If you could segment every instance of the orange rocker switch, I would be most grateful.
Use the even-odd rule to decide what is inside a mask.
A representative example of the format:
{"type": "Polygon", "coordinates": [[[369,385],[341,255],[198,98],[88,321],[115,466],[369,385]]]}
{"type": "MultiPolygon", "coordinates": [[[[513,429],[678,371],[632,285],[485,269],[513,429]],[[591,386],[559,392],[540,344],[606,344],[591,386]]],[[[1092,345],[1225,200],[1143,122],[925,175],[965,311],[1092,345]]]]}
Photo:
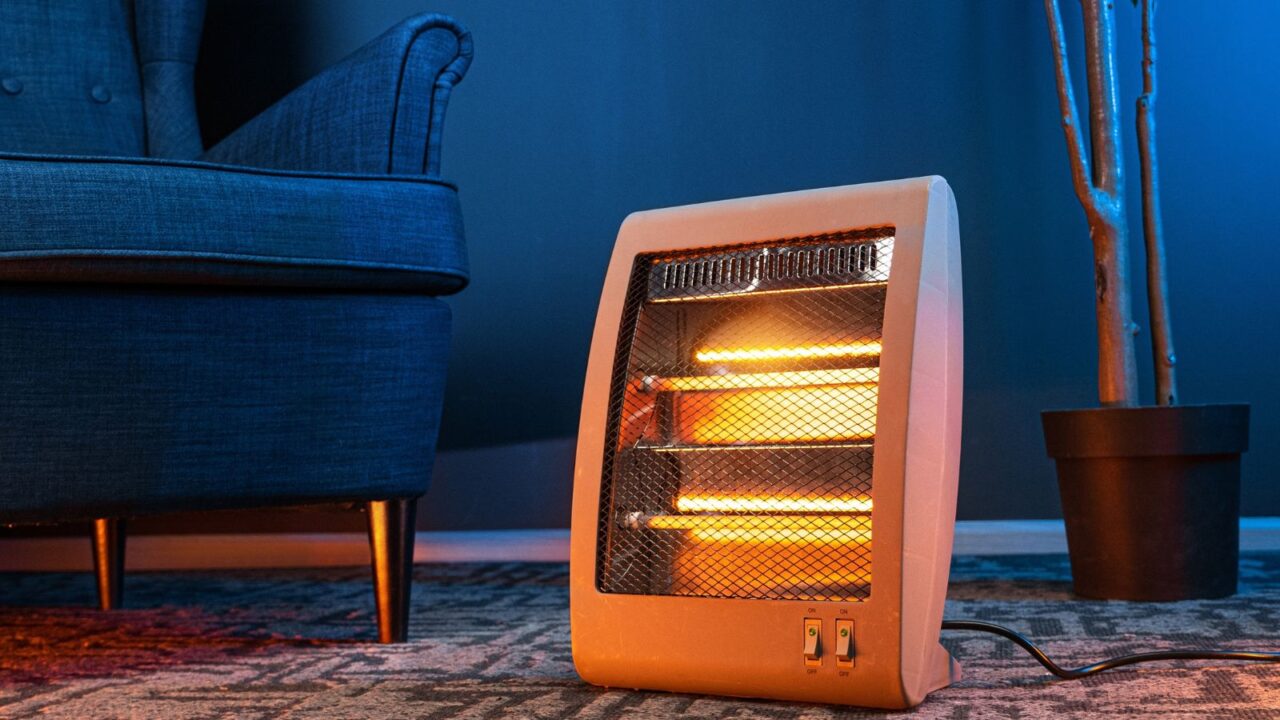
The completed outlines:
{"type": "Polygon", "coordinates": [[[821,619],[807,618],[804,621],[804,662],[807,667],[820,667],[822,650],[821,641],[821,619]]]}
{"type": "Polygon", "coordinates": [[[836,632],[835,659],[837,667],[846,668],[853,667],[855,651],[854,638],[854,620],[842,619],[836,621],[836,632]]]}

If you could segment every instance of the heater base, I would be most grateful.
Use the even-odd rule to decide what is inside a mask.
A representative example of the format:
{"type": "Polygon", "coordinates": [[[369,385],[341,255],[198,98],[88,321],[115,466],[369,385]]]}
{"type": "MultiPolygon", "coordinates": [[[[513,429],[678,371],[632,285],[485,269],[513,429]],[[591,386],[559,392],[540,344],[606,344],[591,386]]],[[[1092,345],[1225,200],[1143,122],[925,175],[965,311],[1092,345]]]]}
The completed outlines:
{"type": "Polygon", "coordinates": [[[924,695],[918,698],[907,698],[913,706],[922,702],[928,694],[954,684],[962,679],[962,671],[961,664],[943,647],[939,644],[935,649],[933,661],[931,665],[932,674],[923,686],[925,688],[924,695]]]}
{"type": "MultiPolygon", "coordinates": [[[[580,614],[574,616],[573,654],[576,671],[588,683],[603,687],[839,705],[887,710],[905,710],[923,703],[929,694],[961,680],[961,664],[935,639],[916,659],[900,658],[901,662],[886,662],[872,650],[874,636],[862,636],[860,644],[867,648],[850,668],[835,664],[835,644],[825,639],[819,662],[806,664],[799,643],[786,630],[807,627],[782,613],[783,622],[769,622],[751,606],[759,603],[740,603],[721,612],[704,613],[674,606],[657,609],[634,605],[618,613],[631,619],[628,624],[595,624],[580,614]],[[710,635],[690,633],[693,628],[710,629],[710,635]],[[733,628],[753,627],[750,633],[736,634],[733,628]],[[669,639],[657,646],[653,638],[669,639]]],[[[823,631],[830,631],[832,622],[822,623],[823,631]]]]}

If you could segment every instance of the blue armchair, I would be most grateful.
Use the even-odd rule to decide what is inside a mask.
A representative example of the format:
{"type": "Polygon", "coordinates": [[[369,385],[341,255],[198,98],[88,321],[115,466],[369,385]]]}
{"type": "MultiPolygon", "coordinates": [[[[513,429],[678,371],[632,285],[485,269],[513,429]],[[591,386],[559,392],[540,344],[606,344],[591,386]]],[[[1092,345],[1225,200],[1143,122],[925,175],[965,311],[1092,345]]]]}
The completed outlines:
{"type": "Polygon", "coordinates": [[[3,0],[0,11],[0,524],[92,520],[100,605],[109,609],[121,603],[125,517],[168,511],[335,502],[367,503],[381,642],[406,639],[415,500],[427,490],[440,418],[450,327],[450,310],[438,297],[464,288],[468,275],[457,189],[439,178],[441,134],[447,99],[471,61],[471,37],[450,18],[425,14],[405,21],[304,85],[206,152],[201,143],[194,105],[193,74],[204,10],[203,0],[3,0]]]}

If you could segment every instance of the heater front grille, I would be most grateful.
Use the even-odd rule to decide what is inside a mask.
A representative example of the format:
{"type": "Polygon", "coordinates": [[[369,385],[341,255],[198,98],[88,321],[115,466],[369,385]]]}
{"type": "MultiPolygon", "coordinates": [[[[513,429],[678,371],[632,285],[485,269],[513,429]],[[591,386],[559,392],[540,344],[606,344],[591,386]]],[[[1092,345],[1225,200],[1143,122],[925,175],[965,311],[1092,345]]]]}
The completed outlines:
{"type": "Polygon", "coordinates": [[[601,490],[597,587],[607,593],[767,599],[860,601],[870,597],[872,561],[872,480],[882,323],[893,244],[893,228],[875,229],[637,257],[628,287],[613,372],[601,490]]]}

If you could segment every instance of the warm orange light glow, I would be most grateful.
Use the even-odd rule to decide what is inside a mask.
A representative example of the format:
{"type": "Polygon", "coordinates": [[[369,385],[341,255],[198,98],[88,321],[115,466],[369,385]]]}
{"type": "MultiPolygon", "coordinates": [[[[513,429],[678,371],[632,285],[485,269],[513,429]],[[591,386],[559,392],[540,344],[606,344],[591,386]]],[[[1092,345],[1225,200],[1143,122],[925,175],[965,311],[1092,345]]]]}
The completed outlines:
{"type": "Polygon", "coordinates": [[[681,442],[712,445],[760,443],[866,440],[875,437],[877,386],[864,384],[757,390],[718,393],[711,395],[677,395],[677,431],[681,442]]]}
{"type": "Polygon", "coordinates": [[[796,596],[811,600],[849,601],[849,588],[870,585],[873,572],[866,560],[867,546],[862,544],[825,544],[814,558],[822,558],[822,564],[798,565],[795,558],[796,548],[790,544],[750,544],[723,542],[719,543],[690,543],[683,548],[675,563],[674,594],[699,596],[710,594],[768,595],[776,597],[796,596]]]}
{"type": "Polygon", "coordinates": [[[690,530],[692,538],[699,542],[736,543],[865,543],[871,540],[871,521],[863,516],[813,515],[752,516],[658,515],[649,518],[646,524],[652,529],[675,530],[690,530]]]}
{"type": "Polygon", "coordinates": [[[873,384],[879,381],[879,368],[848,368],[842,369],[734,374],[662,378],[652,378],[645,386],[655,391],[708,391],[732,389],[858,384],[873,384]]]}
{"type": "Polygon", "coordinates": [[[745,451],[753,451],[787,449],[791,450],[802,449],[869,449],[874,447],[873,442],[832,442],[828,443],[765,443],[749,445],[726,445],[704,446],[679,445],[665,446],[646,446],[647,450],[659,453],[692,453],[713,451],[719,453],[738,450],[745,451]]]}
{"type": "Polygon", "coordinates": [[[865,531],[800,528],[770,530],[766,532],[750,529],[695,529],[690,533],[697,542],[744,543],[752,544],[767,543],[810,543],[825,544],[864,543],[870,541],[870,531],[865,531]]]}
{"type": "Polygon", "coordinates": [[[743,362],[800,359],[816,359],[879,356],[882,348],[880,342],[855,342],[849,343],[826,344],[803,346],[748,348],[723,348],[699,350],[694,354],[697,360],[704,363],[721,362],[743,362]]]}
{"type": "Polygon", "coordinates": [[[682,512],[806,512],[829,513],[870,513],[873,508],[872,499],[864,497],[805,498],[797,497],[740,496],[682,496],[676,499],[676,509],[682,512]]]}

